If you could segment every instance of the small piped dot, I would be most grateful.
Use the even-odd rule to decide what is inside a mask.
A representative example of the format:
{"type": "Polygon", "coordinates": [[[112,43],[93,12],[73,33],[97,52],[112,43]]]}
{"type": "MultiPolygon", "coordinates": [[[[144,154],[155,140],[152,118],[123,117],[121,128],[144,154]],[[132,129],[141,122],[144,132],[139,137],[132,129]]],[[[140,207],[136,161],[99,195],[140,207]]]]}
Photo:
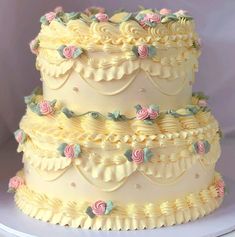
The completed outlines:
{"type": "Polygon", "coordinates": [[[195,175],[196,180],[197,179],[201,176],[197,173],[195,175]]]}
{"type": "Polygon", "coordinates": [[[72,187],[76,187],[76,183],[74,182],[72,182],[71,185],[72,187]]]}
{"type": "Polygon", "coordinates": [[[135,188],[138,189],[142,188],[141,187],[141,185],[139,184],[135,184],[135,188]]]}
{"type": "Polygon", "coordinates": [[[139,92],[142,93],[146,92],[145,88],[141,88],[140,87],[139,92]]]}
{"type": "Polygon", "coordinates": [[[78,92],[79,92],[79,88],[77,87],[75,87],[74,86],[73,91],[78,92]]]}

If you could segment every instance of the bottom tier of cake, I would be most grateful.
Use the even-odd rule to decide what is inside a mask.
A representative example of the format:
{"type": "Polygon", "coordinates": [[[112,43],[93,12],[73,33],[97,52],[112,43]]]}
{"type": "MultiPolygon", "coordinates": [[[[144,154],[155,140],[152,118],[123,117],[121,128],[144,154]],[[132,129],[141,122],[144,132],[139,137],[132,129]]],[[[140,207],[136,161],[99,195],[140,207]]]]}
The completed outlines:
{"type": "MultiPolygon", "coordinates": [[[[194,193],[189,193],[184,196],[180,196],[173,200],[169,197],[169,200],[145,203],[146,204],[128,203],[115,203],[108,215],[102,213],[102,200],[98,203],[93,204],[86,201],[79,201],[79,196],[77,201],[65,201],[55,197],[53,198],[45,193],[40,193],[32,190],[25,184],[21,185],[16,191],[15,197],[15,201],[19,209],[20,209],[26,214],[37,219],[49,222],[55,224],[66,225],[77,228],[101,230],[124,230],[147,229],[157,228],[165,226],[171,226],[177,224],[181,224],[198,219],[210,213],[220,206],[222,202],[224,194],[224,183],[221,177],[218,173],[215,173],[212,183],[206,188],[194,193]],[[96,208],[96,215],[90,216],[88,214],[89,208],[96,208]]],[[[22,171],[17,174],[17,177],[24,179],[24,173],[22,171]]]]}

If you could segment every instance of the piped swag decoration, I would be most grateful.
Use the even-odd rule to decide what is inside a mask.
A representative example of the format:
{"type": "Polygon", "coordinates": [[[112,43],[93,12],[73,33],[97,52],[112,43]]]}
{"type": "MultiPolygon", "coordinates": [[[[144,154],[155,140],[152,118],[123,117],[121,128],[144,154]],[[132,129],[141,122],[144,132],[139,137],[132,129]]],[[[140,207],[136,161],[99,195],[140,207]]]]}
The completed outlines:
{"type": "Polygon", "coordinates": [[[97,201],[86,209],[86,214],[91,218],[95,218],[97,216],[107,215],[112,211],[113,207],[113,202],[109,200],[110,201],[105,202],[101,200],[100,200],[98,201],[97,201]]]}
{"type": "Polygon", "coordinates": [[[202,155],[207,154],[210,150],[211,145],[210,144],[207,140],[200,140],[193,144],[193,147],[195,151],[197,154],[202,155]]]}
{"type": "Polygon", "coordinates": [[[81,148],[79,144],[72,144],[62,143],[58,148],[58,150],[62,156],[70,159],[78,158],[81,152],[81,148]]]}
{"type": "Polygon", "coordinates": [[[153,153],[149,148],[145,148],[143,149],[138,149],[130,150],[132,149],[127,150],[124,154],[126,157],[128,161],[133,162],[137,164],[141,164],[145,162],[147,162],[152,158],[154,154],[153,153]]]}

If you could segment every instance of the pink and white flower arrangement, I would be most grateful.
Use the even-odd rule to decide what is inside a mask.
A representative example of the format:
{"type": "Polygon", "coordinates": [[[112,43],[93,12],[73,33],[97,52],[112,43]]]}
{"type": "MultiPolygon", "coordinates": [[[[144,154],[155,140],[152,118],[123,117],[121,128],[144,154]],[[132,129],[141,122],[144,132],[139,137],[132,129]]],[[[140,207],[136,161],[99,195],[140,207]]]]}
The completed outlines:
{"type": "Polygon", "coordinates": [[[20,144],[22,144],[26,141],[27,137],[25,133],[22,129],[18,129],[18,130],[14,132],[14,134],[16,141],[20,144]]]}
{"type": "Polygon", "coordinates": [[[90,218],[93,218],[97,216],[107,215],[108,214],[112,211],[113,207],[113,204],[111,200],[110,202],[110,200],[106,202],[101,200],[98,200],[86,209],[86,213],[88,214],[90,218]]]}
{"type": "Polygon", "coordinates": [[[139,105],[137,105],[136,108],[136,118],[139,120],[147,120],[149,121],[157,119],[159,115],[159,110],[158,106],[154,105],[150,105],[149,107],[143,107],[139,105]]]}
{"type": "Polygon", "coordinates": [[[39,105],[39,111],[41,115],[49,115],[53,113],[54,109],[50,102],[51,101],[44,100],[40,102],[39,101],[38,107],[39,105]]]}
{"type": "Polygon", "coordinates": [[[162,9],[161,9],[159,13],[162,15],[168,15],[172,13],[172,11],[170,9],[164,8],[162,9]]]}
{"type": "Polygon", "coordinates": [[[109,18],[107,14],[105,13],[100,12],[96,14],[95,17],[99,22],[108,22],[109,20],[109,18]]]}
{"type": "Polygon", "coordinates": [[[201,107],[207,107],[207,101],[203,99],[199,99],[201,100],[198,100],[198,105],[201,107]]]}
{"type": "Polygon", "coordinates": [[[62,143],[58,148],[58,150],[62,156],[67,158],[70,159],[78,158],[81,152],[81,148],[79,144],[72,144],[62,143]]]}
{"type": "Polygon", "coordinates": [[[91,6],[93,7],[86,8],[84,12],[89,16],[96,15],[94,14],[101,13],[105,13],[105,8],[97,6],[91,6]]]}
{"type": "Polygon", "coordinates": [[[131,157],[134,163],[139,164],[143,163],[144,161],[144,151],[141,149],[136,149],[132,151],[132,157],[131,157]]]}
{"type": "Polygon", "coordinates": [[[50,24],[56,17],[57,13],[55,12],[49,12],[45,14],[46,21],[47,20],[50,24]]]}
{"type": "Polygon", "coordinates": [[[12,177],[9,181],[8,188],[8,192],[14,192],[20,187],[25,184],[24,179],[22,177],[18,176],[16,176],[12,177]]]}
{"type": "Polygon", "coordinates": [[[136,149],[130,150],[132,149],[127,150],[124,154],[126,157],[128,161],[136,163],[138,165],[148,161],[152,158],[153,154],[153,153],[149,148],[145,148],[143,149],[136,149]]]}
{"type": "Polygon", "coordinates": [[[73,46],[66,46],[65,48],[64,46],[63,52],[63,56],[68,59],[72,59],[76,50],[77,50],[77,47],[73,46]]]}
{"type": "Polygon", "coordinates": [[[196,153],[200,155],[202,155],[207,154],[210,150],[210,143],[206,140],[201,140],[197,141],[197,142],[193,144],[193,147],[196,153]]]}
{"type": "Polygon", "coordinates": [[[138,48],[138,52],[139,58],[143,59],[148,57],[148,46],[146,45],[139,45],[138,48]]]}
{"type": "Polygon", "coordinates": [[[34,39],[29,43],[30,49],[32,53],[37,55],[38,53],[39,44],[39,40],[36,38],[34,39]]]}
{"type": "Polygon", "coordinates": [[[74,59],[80,56],[83,52],[84,51],[80,48],[73,45],[64,45],[60,46],[57,50],[61,56],[62,57],[66,59],[74,59]]]}

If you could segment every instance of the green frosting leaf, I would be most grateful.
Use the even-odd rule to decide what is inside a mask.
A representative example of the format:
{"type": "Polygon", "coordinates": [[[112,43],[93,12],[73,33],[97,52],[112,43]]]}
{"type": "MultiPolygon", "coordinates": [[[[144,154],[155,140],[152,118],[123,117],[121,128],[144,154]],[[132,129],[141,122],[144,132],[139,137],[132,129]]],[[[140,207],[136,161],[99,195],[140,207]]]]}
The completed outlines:
{"type": "Polygon", "coordinates": [[[155,56],[157,51],[155,47],[153,45],[149,45],[151,46],[148,46],[148,51],[149,57],[151,57],[155,56]]]}
{"type": "Polygon", "coordinates": [[[144,161],[146,162],[150,160],[154,154],[153,153],[149,148],[144,148],[144,161]]]}
{"type": "Polygon", "coordinates": [[[153,125],[153,121],[149,119],[146,119],[142,121],[144,122],[144,123],[148,125],[153,125]]]}
{"type": "Polygon", "coordinates": [[[92,212],[92,208],[89,206],[86,210],[86,214],[92,219],[97,216],[92,212]]]}
{"type": "Polygon", "coordinates": [[[66,46],[67,45],[64,45],[60,46],[57,50],[61,57],[64,58],[65,58],[63,52],[63,51],[66,46]]]}
{"type": "Polygon", "coordinates": [[[128,149],[124,154],[127,158],[128,161],[132,162],[133,161],[132,158],[132,150],[130,149],[128,149]]]}
{"type": "Polygon", "coordinates": [[[204,141],[205,151],[207,154],[210,150],[210,146],[211,147],[210,143],[206,140],[207,141],[204,141]]]}
{"type": "Polygon", "coordinates": [[[133,53],[137,56],[136,57],[140,56],[138,54],[138,47],[137,46],[133,46],[132,49],[133,53]]]}
{"type": "Polygon", "coordinates": [[[61,112],[65,114],[67,118],[71,118],[75,116],[75,113],[67,108],[64,107],[61,111],[63,111],[61,112]]]}
{"type": "Polygon", "coordinates": [[[198,92],[194,92],[193,91],[192,96],[199,98],[197,99],[202,99],[207,100],[210,98],[203,93],[205,92],[200,91],[198,92]]]}
{"type": "Polygon", "coordinates": [[[155,111],[159,111],[159,106],[154,104],[150,104],[152,105],[149,105],[149,109],[150,108],[155,111]]]}
{"type": "Polygon", "coordinates": [[[49,102],[49,103],[53,108],[56,104],[57,100],[55,99],[49,102]]]}
{"type": "Polygon", "coordinates": [[[80,145],[79,144],[75,144],[77,145],[74,145],[74,154],[76,158],[80,155],[81,151],[80,145]]]}
{"type": "Polygon", "coordinates": [[[76,58],[80,56],[83,52],[84,51],[80,48],[77,48],[74,53],[73,56],[73,58],[76,58]]]}
{"type": "Polygon", "coordinates": [[[138,104],[138,105],[135,106],[137,112],[142,109],[142,106],[138,104]]]}
{"type": "Polygon", "coordinates": [[[108,116],[108,119],[115,121],[125,121],[127,119],[126,116],[120,114],[120,111],[116,111],[112,113],[108,113],[107,118],[108,116]]]}
{"type": "Polygon", "coordinates": [[[113,208],[113,202],[110,200],[109,199],[106,203],[106,206],[105,215],[109,214],[112,210],[113,208]]]}
{"type": "Polygon", "coordinates": [[[43,116],[42,115],[40,111],[39,105],[34,103],[30,103],[29,106],[29,107],[31,110],[33,112],[39,115],[39,116],[43,116]]]}
{"type": "Polygon", "coordinates": [[[91,112],[90,114],[92,118],[97,119],[99,118],[99,113],[97,112],[91,112]]]}
{"type": "Polygon", "coordinates": [[[44,25],[49,25],[49,23],[46,18],[45,15],[40,18],[40,23],[42,23],[44,25]]]}
{"type": "Polygon", "coordinates": [[[62,156],[64,157],[65,156],[64,153],[65,148],[67,145],[67,143],[62,143],[57,149],[62,156]]]}

